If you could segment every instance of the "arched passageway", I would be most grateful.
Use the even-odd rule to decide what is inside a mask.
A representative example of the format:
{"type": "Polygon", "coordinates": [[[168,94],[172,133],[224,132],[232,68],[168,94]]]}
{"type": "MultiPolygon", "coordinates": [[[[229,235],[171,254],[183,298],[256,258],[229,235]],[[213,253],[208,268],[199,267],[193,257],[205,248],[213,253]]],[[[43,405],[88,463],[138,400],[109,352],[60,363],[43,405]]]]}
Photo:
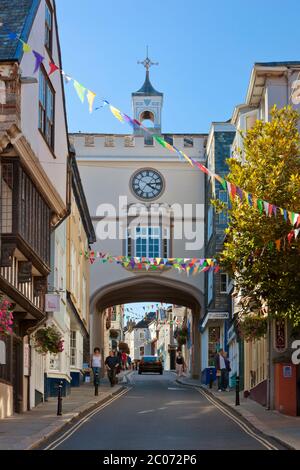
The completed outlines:
{"type": "Polygon", "coordinates": [[[204,307],[204,297],[202,292],[193,286],[184,282],[176,281],[163,277],[152,275],[148,273],[144,275],[110,284],[96,291],[91,299],[91,347],[104,344],[104,335],[105,331],[104,318],[104,312],[106,308],[116,305],[126,304],[136,302],[161,302],[184,306],[190,308],[193,315],[192,338],[192,375],[195,379],[199,377],[201,366],[201,351],[199,326],[201,311],[204,307]]]}

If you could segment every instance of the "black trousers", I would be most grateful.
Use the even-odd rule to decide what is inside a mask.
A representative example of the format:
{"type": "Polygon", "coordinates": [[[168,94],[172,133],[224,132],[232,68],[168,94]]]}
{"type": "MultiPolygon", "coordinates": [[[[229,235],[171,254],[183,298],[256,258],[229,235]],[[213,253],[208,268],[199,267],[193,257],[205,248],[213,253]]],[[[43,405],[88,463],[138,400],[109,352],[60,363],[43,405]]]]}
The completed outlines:
{"type": "Polygon", "coordinates": [[[110,382],[112,386],[115,385],[116,381],[116,368],[112,368],[114,369],[108,369],[108,377],[110,382]]]}

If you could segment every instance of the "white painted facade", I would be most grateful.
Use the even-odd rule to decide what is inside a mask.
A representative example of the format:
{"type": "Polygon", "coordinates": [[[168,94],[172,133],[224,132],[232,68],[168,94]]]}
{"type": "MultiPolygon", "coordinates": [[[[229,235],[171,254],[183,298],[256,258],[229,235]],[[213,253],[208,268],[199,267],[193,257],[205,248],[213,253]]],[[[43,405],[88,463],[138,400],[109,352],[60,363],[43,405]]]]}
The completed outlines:
{"type": "MultiPolygon", "coordinates": [[[[67,128],[64,110],[64,99],[61,74],[57,72],[50,76],[50,80],[55,91],[55,125],[54,152],[50,151],[48,146],[38,129],[39,93],[39,84],[23,84],[21,96],[21,128],[23,133],[42,166],[53,187],[57,191],[62,203],[66,203],[66,184],[68,151],[67,128]]],[[[56,23],[53,21],[53,44],[52,57],[50,57],[44,45],[45,31],[45,10],[46,0],[41,0],[28,40],[29,45],[45,57],[44,64],[47,71],[49,70],[48,62],[52,59],[56,64],[60,65],[59,45],[57,39],[56,23]]],[[[35,61],[34,57],[32,53],[25,53],[21,61],[20,65],[23,77],[35,77],[39,82],[39,71],[33,76],[35,61]]],[[[49,0],[49,2],[54,9],[53,1],[49,0]]]]}
{"type": "MultiPolygon", "coordinates": [[[[41,189],[47,200],[50,196],[53,203],[53,209],[62,216],[66,215],[67,191],[67,164],[69,151],[67,125],[64,107],[64,97],[62,77],[60,73],[54,73],[49,78],[55,92],[55,107],[54,148],[52,152],[38,128],[39,116],[39,72],[33,75],[35,60],[32,52],[23,55],[20,65],[23,77],[35,77],[38,83],[28,84],[22,84],[21,97],[21,121],[20,126],[23,134],[37,159],[35,163],[48,185],[47,187],[41,182],[41,189]]],[[[54,323],[62,334],[64,338],[64,352],[54,357],[43,357],[32,348],[31,349],[30,407],[35,407],[35,395],[36,391],[44,396],[44,373],[49,377],[62,377],[70,381],[69,347],[69,334],[70,324],[66,309],[66,297],[64,291],[61,295],[61,311],[49,317],[47,324],[54,323]]],[[[53,15],[53,21],[52,58],[44,47],[45,29],[45,11],[46,1],[42,0],[37,11],[27,43],[35,50],[45,56],[44,64],[47,71],[49,61],[53,60],[56,64],[61,65],[58,38],[58,33],[53,15]]],[[[52,268],[56,273],[52,279],[56,280],[65,292],[66,286],[66,231],[65,224],[62,224],[59,229],[54,232],[52,242],[52,268]]],[[[50,0],[49,2],[55,13],[54,2],[50,0]]]]}
{"type": "MultiPolygon", "coordinates": [[[[70,316],[67,308],[66,289],[66,279],[67,275],[66,256],[67,248],[66,221],[52,234],[52,272],[49,280],[50,284],[50,289],[54,292],[59,293],[60,299],[60,311],[48,314],[48,323],[55,325],[61,334],[64,340],[64,351],[56,355],[47,354],[46,363],[46,368],[45,372],[47,378],[51,378],[64,380],[68,383],[71,384],[70,365],[70,332],[71,328],[70,321],[70,316]]],[[[78,348],[80,352],[80,335],[78,334],[76,339],[79,341],[78,348]]]]}
{"type": "MultiPolygon", "coordinates": [[[[93,134],[79,133],[70,135],[71,142],[75,147],[78,164],[97,238],[93,250],[117,256],[136,256],[137,249],[133,240],[129,251],[128,236],[132,238],[132,233],[127,230],[130,223],[141,206],[145,207],[149,210],[154,207],[164,210],[167,217],[152,226],[159,226],[160,257],[200,258],[204,256],[204,227],[205,177],[201,171],[191,167],[186,161],[180,161],[176,155],[158,144],[155,140],[149,145],[148,136],[141,135],[140,129],[132,132],[128,126],[128,134],[106,135],[97,133],[93,134]],[[158,172],[163,181],[163,191],[155,198],[143,201],[135,195],[132,186],[133,175],[138,171],[149,170],[158,172]],[[186,231],[175,237],[174,233],[179,229],[182,223],[182,212],[185,216],[185,220],[191,229],[197,227],[198,244],[193,243],[186,231]],[[107,239],[101,237],[104,215],[109,223],[117,220],[117,232],[107,239]],[[179,212],[174,211],[174,204],[178,204],[179,212]],[[107,204],[106,210],[102,204],[107,204]],[[169,237],[168,242],[163,240],[169,237]]],[[[138,281],[141,274],[156,280],[160,279],[192,289],[201,305],[204,288],[204,275],[188,276],[169,268],[149,273],[144,268],[140,271],[124,268],[114,263],[103,264],[96,261],[91,267],[91,313],[95,312],[98,299],[106,289],[117,289],[122,283],[138,281]]],[[[206,141],[206,134],[168,134],[168,138],[173,139],[173,144],[198,162],[204,162],[206,141]]],[[[132,103],[134,116],[139,120],[147,110],[152,113],[153,107],[157,106],[154,119],[154,132],[160,132],[163,100],[161,94],[137,97],[133,94],[132,103]]],[[[91,343],[100,341],[97,337],[99,325],[94,315],[91,343]]],[[[135,347],[135,357],[140,357],[135,347]]],[[[104,112],[110,112],[107,107],[104,112]]]]}

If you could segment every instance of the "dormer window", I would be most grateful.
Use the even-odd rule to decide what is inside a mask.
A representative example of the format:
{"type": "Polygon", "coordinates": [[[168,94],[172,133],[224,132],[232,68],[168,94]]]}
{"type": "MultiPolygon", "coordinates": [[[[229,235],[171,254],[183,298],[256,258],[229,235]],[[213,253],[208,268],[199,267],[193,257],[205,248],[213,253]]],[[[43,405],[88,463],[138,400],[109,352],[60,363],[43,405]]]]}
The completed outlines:
{"type": "Polygon", "coordinates": [[[47,1],[46,0],[45,9],[45,45],[50,55],[52,55],[53,35],[53,11],[51,6],[49,2],[47,1]]]}

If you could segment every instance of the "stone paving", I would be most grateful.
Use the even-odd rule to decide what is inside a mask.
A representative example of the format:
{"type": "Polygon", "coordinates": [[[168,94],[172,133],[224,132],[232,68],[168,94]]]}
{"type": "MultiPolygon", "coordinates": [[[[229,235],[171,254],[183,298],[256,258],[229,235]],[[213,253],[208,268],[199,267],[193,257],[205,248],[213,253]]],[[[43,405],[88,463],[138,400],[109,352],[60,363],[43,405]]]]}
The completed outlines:
{"type": "Polygon", "coordinates": [[[86,411],[107,400],[122,390],[122,389],[127,382],[124,373],[119,374],[119,383],[112,388],[108,383],[107,379],[103,379],[99,388],[99,396],[95,398],[93,384],[83,384],[77,388],[72,388],[71,394],[68,397],[64,397],[62,402],[63,416],[57,416],[57,398],[51,398],[46,402],[41,404],[29,412],[22,414],[18,414],[0,421],[0,450],[28,450],[40,443],[45,439],[60,430],[68,423],[86,411]]]}

